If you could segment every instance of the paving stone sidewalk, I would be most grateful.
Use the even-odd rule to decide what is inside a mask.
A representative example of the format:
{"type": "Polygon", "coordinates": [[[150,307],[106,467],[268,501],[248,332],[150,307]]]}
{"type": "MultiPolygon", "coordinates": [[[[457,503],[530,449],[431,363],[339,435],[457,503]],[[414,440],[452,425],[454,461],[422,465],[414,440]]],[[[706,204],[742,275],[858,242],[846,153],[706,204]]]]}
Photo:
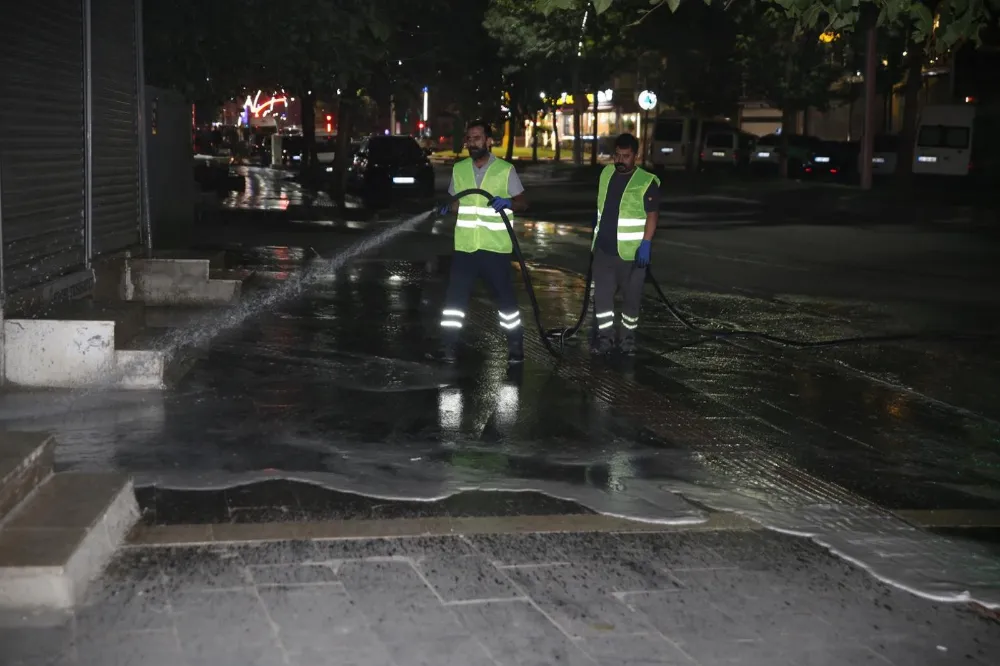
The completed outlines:
{"type": "Polygon", "coordinates": [[[123,551],[76,614],[2,617],[0,663],[24,665],[261,666],[369,666],[686,665],[858,665],[991,664],[1000,650],[1000,625],[963,606],[936,604],[884,585],[805,540],[759,531],[691,531],[652,533],[537,534],[309,542],[305,541],[204,548],[133,548],[123,551]]]}

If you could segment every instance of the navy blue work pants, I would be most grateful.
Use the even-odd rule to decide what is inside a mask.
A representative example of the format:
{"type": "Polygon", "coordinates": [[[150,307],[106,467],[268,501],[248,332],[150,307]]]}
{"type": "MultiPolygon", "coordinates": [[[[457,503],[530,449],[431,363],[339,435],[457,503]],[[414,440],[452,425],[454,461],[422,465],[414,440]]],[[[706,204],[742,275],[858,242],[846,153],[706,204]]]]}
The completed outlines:
{"type": "Polygon", "coordinates": [[[498,322],[510,342],[523,339],[523,327],[511,276],[511,255],[479,250],[471,253],[457,251],[453,252],[450,276],[441,321],[443,337],[447,343],[457,341],[467,316],[468,302],[477,279],[483,279],[498,309],[498,322]]]}

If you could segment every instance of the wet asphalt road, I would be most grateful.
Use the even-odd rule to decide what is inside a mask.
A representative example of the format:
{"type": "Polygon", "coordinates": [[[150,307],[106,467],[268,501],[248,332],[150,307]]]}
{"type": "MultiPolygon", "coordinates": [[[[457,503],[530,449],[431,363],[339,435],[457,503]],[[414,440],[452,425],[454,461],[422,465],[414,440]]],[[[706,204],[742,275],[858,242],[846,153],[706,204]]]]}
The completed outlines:
{"type": "MultiPolygon", "coordinates": [[[[450,242],[448,226],[428,224],[291,299],[215,339],[179,387],[162,395],[93,394],[75,401],[71,412],[55,417],[62,469],[129,469],[140,486],[221,487],[240,479],[295,475],[345,490],[387,497],[430,499],[472,487],[539,490],[603,512],[666,521],[697,520],[702,506],[749,512],[771,526],[789,530],[817,518],[811,507],[876,505],[896,510],[1000,510],[1000,421],[995,344],[944,340],[802,352],[757,342],[709,340],[685,330],[661,308],[648,302],[641,327],[642,351],[634,362],[593,362],[578,346],[558,365],[532,340],[524,369],[509,373],[489,302],[481,299],[470,318],[462,363],[445,369],[423,359],[434,344],[450,242]]],[[[759,206],[729,199],[668,200],[654,256],[657,272],[680,308],[708,326],[736,326],[809,340],[898,330],[996,328],[996,279],[989,269],[996,247],[972,232],[849,225],[760,222],[759,206]]],[[[290,279],[317,253],[323,257],[392,223],[397,213],[354,207],[345,212],[269,172],[250,171],[247,189],[204,218],[190,246],[227,249],[228,266],[253,271],[252,291],[290,279]]],[[[587,226],[575,220],[549,221],[550,212],[586,208],[589,194],[580,186],[525,181],[535,204],[520,233],[548,326],[573,322],[583,296],[580,277],[542,264],[583,272],[589,246],[587,226]]],[[[0,417],[9,429],[53,428],[53,416],[46,396],[14,393],[0,400],[0,417]]]]}

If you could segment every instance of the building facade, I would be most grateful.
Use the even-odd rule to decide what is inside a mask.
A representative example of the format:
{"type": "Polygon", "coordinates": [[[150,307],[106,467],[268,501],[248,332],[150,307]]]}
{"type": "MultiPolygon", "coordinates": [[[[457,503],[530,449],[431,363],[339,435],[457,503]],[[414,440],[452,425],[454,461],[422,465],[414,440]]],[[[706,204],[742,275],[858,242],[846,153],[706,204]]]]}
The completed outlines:
{"type": "Polygon", "coordinates": [[[93,284],[92,262],[99,257],[149,242],[145,159],[146,119],[143,86],[141,0],[50,0],[42,7],[28,3],[1,3],[0,8],[0,132],[0,231],[2,235],[2,265],[0,287],[7,308],[45,301],[64,293],[85,293],[93,284]]]}

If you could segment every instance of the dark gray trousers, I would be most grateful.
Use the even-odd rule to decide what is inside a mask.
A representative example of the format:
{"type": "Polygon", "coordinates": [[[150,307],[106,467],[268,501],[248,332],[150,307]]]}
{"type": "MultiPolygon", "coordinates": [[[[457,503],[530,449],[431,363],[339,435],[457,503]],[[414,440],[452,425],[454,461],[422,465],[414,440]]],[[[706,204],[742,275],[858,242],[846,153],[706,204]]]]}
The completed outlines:
{"type": "Polygon", "coordinates": [[[615,333],[614,301],[617,293],[621,293],[623,304],[620,323],[620,340],[633,339],[637,328],[646,269],[637,267],[634,262],[621,259],[617,254],[610,254],[597,247],[594,252],[593,271],[594,312],[598,336],[614,341],[615,333]]]}

